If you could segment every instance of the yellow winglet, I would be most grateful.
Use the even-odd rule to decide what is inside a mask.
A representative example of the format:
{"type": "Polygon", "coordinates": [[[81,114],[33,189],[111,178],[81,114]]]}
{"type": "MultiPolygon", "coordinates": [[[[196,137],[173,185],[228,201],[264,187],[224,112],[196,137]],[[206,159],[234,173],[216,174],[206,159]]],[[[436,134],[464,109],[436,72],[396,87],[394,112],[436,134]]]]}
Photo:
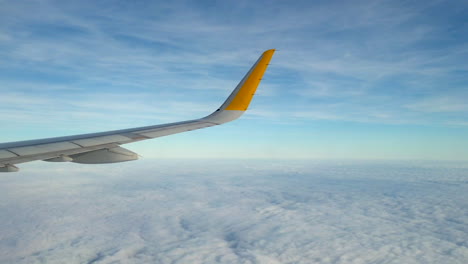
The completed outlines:
{"type": "Polygon", "coordinates": [[[236,90],[233,98],[229,98],[229,104],[223,110],[238,110],[245,111],[248,107],[262,78],[275,51],[273,48],[269,50],[265,51],[262,55],[239,84],[236,90]]]}

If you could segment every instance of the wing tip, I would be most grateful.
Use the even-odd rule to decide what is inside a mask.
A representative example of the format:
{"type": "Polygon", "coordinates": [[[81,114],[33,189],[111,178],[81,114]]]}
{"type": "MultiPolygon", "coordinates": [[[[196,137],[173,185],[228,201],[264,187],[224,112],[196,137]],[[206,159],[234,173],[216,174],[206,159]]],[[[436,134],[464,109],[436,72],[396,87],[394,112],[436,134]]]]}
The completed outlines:
{"type": "Polygon", "coordinates": [[[215,112],[204,118],[204,119],[217,124],[220,124],[228,122],[238,118],[246,111],[259,85],[273,55],[276,49],[269,49],[264,51],[257,61],[247,73],[242,80],[222,105],[215,112]]]}
{"type": "Polygon", "coordinates": [[[263,53],[263,55],[269,54],[269,53],[273,54],[276,50],[277,49],[267,49],[269,50],[265,50],[263,53]]]}

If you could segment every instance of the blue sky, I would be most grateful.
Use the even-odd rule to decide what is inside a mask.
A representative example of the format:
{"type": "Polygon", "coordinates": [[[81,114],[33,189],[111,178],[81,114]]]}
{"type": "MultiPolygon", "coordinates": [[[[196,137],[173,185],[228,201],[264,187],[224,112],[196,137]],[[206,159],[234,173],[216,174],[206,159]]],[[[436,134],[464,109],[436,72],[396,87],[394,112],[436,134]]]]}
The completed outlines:
{"type": "Polygon", "coordinates": [[[463,1],[170,1],[82,1],[70,2],[45,0],[41,1],[2,1],[0,11],[0,115],[2,142],[93,132],[176,121],[200,117],[216,109],[263,51],[272,48],[278,49],[250,109],[242,119],[226,125],[134,144],[127,146],[145,157],[166,158],[307,158],[330,159],[427,159],[468,160],[468,46],[467,3],[463,1]]]}

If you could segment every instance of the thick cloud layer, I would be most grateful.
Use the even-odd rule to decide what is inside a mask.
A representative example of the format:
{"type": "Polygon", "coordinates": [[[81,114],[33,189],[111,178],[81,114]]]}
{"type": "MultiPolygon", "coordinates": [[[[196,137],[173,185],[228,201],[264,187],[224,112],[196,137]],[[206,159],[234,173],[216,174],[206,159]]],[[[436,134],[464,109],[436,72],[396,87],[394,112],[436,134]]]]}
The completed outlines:
{"type": "Polygon", "coordinates": [[[71,164],[42,166],[40,162],[31,166],[22,173],[2,175],[0,179],[0,263],[339,263],[467,263],[468,256],[468,166],[455,163],[411,163],[271,161],[165,161],[137,162],[119,165],[85,167],[71,164]]]}

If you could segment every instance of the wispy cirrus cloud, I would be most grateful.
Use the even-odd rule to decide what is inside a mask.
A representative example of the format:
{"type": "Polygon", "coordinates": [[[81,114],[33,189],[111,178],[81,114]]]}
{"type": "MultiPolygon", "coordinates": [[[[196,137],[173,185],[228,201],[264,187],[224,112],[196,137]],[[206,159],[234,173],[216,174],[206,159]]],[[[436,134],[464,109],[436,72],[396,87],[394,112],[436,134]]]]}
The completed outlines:
{"type": "Polygon", "coordinates": [[[0,107],[3,120],[8,121],[20,116],[25,122],[30,114],[46,111],[47,121],[61,123],[63,118],[52,113],[76,114],[76,121],[93,128],[111,111],[122,117],[122,121],[113,121],[115,127],[129,123],[151,123],[183,117],[187,113],[206,113],[217,107],[241,78],[262,51],[268,48],[278,49],[246,118],[266,120],[282,129],[292,122],[304,123],[304,129],[318,120],[383,125],[422,125],[451,127],[455,124],[465,124],[467,116],[461,101],[456,108],[451,100],[438,100],[436,109],[451,109],[450,112],[429,110],[432,98],[457,98],[466,88],[467,50],[464,44],[467,34],[463,21],[466,4],[460,2],[442,3],[438,1],[411,3],[396,1],[370,1],[311,3],[303,0],[295,3],[237,1],[233,3],[190,3],[185,1],[132,3],[117,1],[112,4],[83,1],[72,3],[48,0],[5,4],[0,19],[0,69],[0,89],[4,94],[21,95],[24,99],[13,99],[0,107]],[[13,102],[35,98],[48,98],[49,108],[36,104],[11,106],[13,102]],[[120,105],[110,99],[131,98],[120,105]],[[137,100],[131,99],[134,94],[145,95],[137,100]],[[142,110],[135,114],[129,112],[138,107],[142,110]],[[162,114],[154,120],[149,119],[156,114],[162,114]]]}
{"type": "Polygon", "coordinates": [[[447,96],[443,97],[430,98],[426,98],[415,103],[407,106],[410,110],[411,109],[422,112],[436,113],[441,112],[468,112],[468,102],[463,98],[467,98],[464,96],[453,97],[447,96]]]}

